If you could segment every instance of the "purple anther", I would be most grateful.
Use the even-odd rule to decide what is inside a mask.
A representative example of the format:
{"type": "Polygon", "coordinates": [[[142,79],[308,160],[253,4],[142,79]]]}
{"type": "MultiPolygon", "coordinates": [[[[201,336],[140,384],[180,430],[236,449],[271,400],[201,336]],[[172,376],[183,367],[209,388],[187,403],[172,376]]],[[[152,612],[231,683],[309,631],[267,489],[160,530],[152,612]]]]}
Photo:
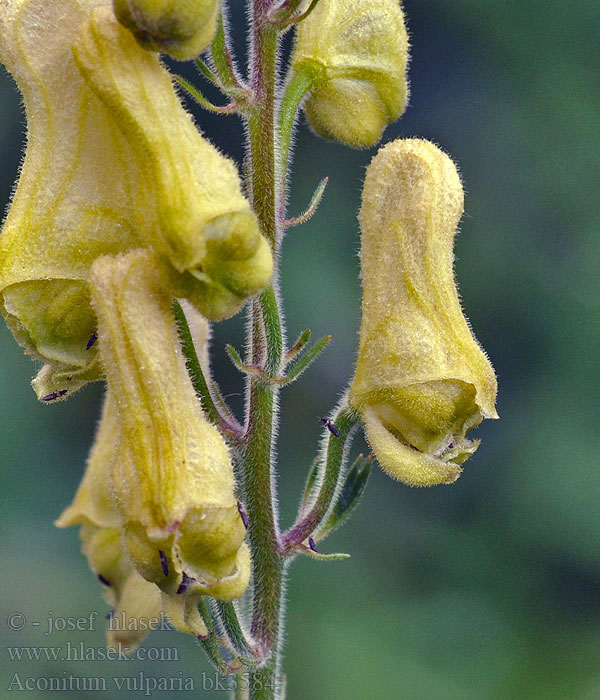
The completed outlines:
{"type": "Polygon", "coordinates": [[[112,584],[101,574],[98,574],[98,578],[100,582],[104,585],[108,587],[111,587],[112,584]]]}
{"type": "Polygon", "coordinates": [[[317,552],[316,545],[314,540],[311,535],[310,537],[309,535],[308,541],[310,548],[312,551],[317,552]]]}
{"type": "Polygon", "coordinates": [[[105,617],[106,620],[110,620],[113,618],[114,614],[114,610],[112,610],[108,612],[105,617]]]}
{"type": "Polygon", "coordinates": [[[166,578],[169,574],[169,570],[167,558],[162,550],[159,550],[159,553],[162,569],[165,576],[166,578]]]}
{"type": "Polygon", "coordinates": [[[182,580],[177,590],[176,589],[176,594],[179,595],[185,593],[189,585],[196,580],[191,577],[187,576],[187,575],[184,571],[182,575],[182,580]]]}
{"type": "Polygon", "coordinates": [[[245,528],[247,530],[249,526],[249,522],[248,517],[244,509],[243,505],[239,500],[237,503],[238,511],[239,513],[245,528]]]}
{"type": "Polygon", "coordinates": [[[95,331],[94,332],[89,339],[86,346],[86,351],[91,349],[92,347],[96,342],[98,338],[98,333],[99,332],[95,331]]]}
{"type": "Polygon", "coordinates": [[[325,417],[321,417],[320,420],[336,438],[340,438],[340,434],[338,430],[334,424],[329,418],[325,417]]]}
{"type": "Polygon", "coordinates": [[[63,396],[67,393],[67,390],[59,390],[45,396],[41,399],[42,401],[46,402],[50,402],[55,400],[63,396]]]}

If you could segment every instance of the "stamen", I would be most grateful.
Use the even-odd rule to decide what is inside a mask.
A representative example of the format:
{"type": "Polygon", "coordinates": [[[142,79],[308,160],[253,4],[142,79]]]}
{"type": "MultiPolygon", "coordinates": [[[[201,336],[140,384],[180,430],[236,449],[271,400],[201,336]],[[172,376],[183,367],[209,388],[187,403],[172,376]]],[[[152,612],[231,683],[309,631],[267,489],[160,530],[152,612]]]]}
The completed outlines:
{"type": "Polygon", "coordinates": [[[166,578],[169,574],[169,570],[167,558],[162,550],[159,550],[159,553],[162,569],[165,576],[166,578]]]}
{"type": "Polygon", "coordinates": [[[182,575],[182,580],[176,592],[177,595],[183,594],[187,589],[190,584],[196,580],[191,577],[187,576],[184,571],[182,575]]]}
{"type": "Polygon", "coordinates": [[[249,520],[242,503],[239,500],[237,503],[238,511],[239,513],[245,528],[247,530],[249,526],[249,520]]]}
{"type": "Polygon", "coordinates": [[[47,395],[41,399],[42,401],[47,402],[53,401],[63,396],[67,393],[67,390],[59,390],[47,395]]]}
{"type": "Polygon", "coordinates": [[[86,351],[91,349],[91,348],[96,342],[98,338],[98,333],[99,332],[95,331],[89,339],[86,346],[86,351]]]}

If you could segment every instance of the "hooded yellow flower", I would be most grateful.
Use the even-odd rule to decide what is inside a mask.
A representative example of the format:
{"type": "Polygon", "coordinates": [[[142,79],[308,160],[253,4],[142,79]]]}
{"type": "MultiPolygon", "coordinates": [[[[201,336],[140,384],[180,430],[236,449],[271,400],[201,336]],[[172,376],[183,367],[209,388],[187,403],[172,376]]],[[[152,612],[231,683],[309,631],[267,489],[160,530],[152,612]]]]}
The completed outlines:
{"type": "Polygon", "coordinates": [[[304,107],[308,122],[319,135],[359,148],[371,146],[378,142],[385,127],[400,117],[405,108],[407,95],[406,69],[408,58],[408,41],[402,9],[398,0],[322,0],[309,16],[299,24],[292,64],[295,71],[304,71],[313,80],[313,90],[304,107]]]}
{"type": "Polygon", "coordinates": [[[67,508],[56,522],[57,527],[81,526],[80,534],[83,550],[87,557],[91,568],[105,587],[105,598],[113,608],[113,618],[119,625],[111,624],[108,631],[108,646],[127,652],[133,651],[142,641],[148,631],[147,626],[149,620],[158,619],[161,609],[161,599],[160,590],[137,573],[121,545],[122,531],[120,514],[113,499],[110,482],[113,463],[117,457],[120,435],[118,411],[112,393],[108,392],[95,442],[89,457],[86,472],[72,505],[67,508]]]}
{"type": "Polygon", "coordinates": [[[145,234],[147,244],[167,259],[171,267],[171,284],[175,287],[177,296],[186,297],[210,320],[218,320],[235,314],[247,298],[267,285],[271,277],[273,264],[269,245],[260,232],[256,218],[241,191],[237,168],[200,134],[178,99],[168,73],[161,65],[157,56],[140,48],[130,33],[118,23],[109,7],[100,7],[93,11],[89,21],[84,25],[73,47],[75,58],[89,85],[110,109],[130,144],[143,177],[141,197],[144,203],[137,206],[137,228],[145,234]]]}
{"type": "Polygon", "coordinates": [[[461,471],[460,466],[480,443],[466,439],[466,433],[484,418],[497,418],[494,406],[497,386],[493,369],[474,337],[462,312],[453,274],[453,240],[463,209],[463,191],[455,165],[440,149],[425,140],[398,140],[382,148],[368,167],[363,191],[360,221],[362,235],[361,264],[363,295],[359,353],[349,401],[361,413],[369,442],[382,467],[393,476],[409,484],[422,486],[456,481],[461,471]]]}
{"type": "Polygon", "coordinates": [[[172,298],[155,255],[149,251],[136,251],[123,256],[99,258],[94,264],[89,278],[93,304],[98,317],[100,350],[109,386],[117,399],[121,430],[119,451],[113,467],[112,488],[122,519],[125,547],[136,569],[147,580],[155,583],[169,596],[209,594],[222,599],[238,597],[244,592],[249,580],[249,553],[244,541],[245,529],[239,514],[235,497],[233,472],[226,445],[216,428],[205,419],[186,370],[171,309],[172,298]]]}
{"type": "Polygon", "coordinates": [[[132,214],[138,193],[138,169],[130,147],[107,109],[85,84],[72,58],[71,45],[81,24],[100,0],[12,0],[0,3],[0,59],[13,76],[23,96],[28,126],[27,150],[12,203],[0,237],[0,309],[17,340],[27,352],[46,364],[33,383],[39,398],[53,399],[68,395],[86,381],[102,377],[93,340],[96,325],[85,280],[93,260],[100,255],[117,253],[141,245],[132,214]]]}
{"type": "Polygon", "coordinates": [[[178,296],[189,298],[208,318],[219,319],[236,313],[247,298],[268,284],[272,269],[271,251],[241,190],[236,167],[201,136],[176,96],[168,74],[155,55],[142,50],[101,0],[15,0],[0,3],[0,58],[15,79],[23,95],[28,123],[27,150],[17,189],[0,237],[0,309],[17,340],[44,365],[33,385],[40,399],[49,401],[66,397],[86,382],[102,378],[95,342],[96,323],[86,282],[92,262],[101,255],[112,255],[144,246],[159,251],[178,296]],[[72,46],[77,37],[75,52],[85,80],[74,60],[72,46]]]}

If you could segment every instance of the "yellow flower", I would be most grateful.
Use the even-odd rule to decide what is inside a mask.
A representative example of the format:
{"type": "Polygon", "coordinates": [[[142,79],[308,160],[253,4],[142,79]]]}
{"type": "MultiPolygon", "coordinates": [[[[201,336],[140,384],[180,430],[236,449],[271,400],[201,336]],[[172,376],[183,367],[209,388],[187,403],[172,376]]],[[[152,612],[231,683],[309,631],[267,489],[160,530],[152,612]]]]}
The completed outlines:
{"type": "Polygon", "coordinates": [[[94,11],[73,46],[76,61],[90,86],[109,108],[126,136],[143,177],[142,201],[137,205],[137,226],[146,238],[146,243],[170,262],[172,284],[177,296],[186,297],[210,320],[218,320],[235,314],[247,298],[267,285],[272,273],[272,256],[268,243],[260,232],[256,218],[242,193],[237,168],[200,134],[177,98],[168,73],[161,65],[156,55],[140,48],[128,31],[118,24],[110,8],[102,6],[94,11]]]}
{"type": "Polygon", "coordinates": [[[98,0],[15,0],[0,3],[0,60],[12,74],[23,96],[28,126],[27,148],[17,187],[0,238],[0,308],[15,337],[27,352],[46,364],[33,384],[39,398],[50,400],[66,396],[87,381],[102,377],[92,336],[97,328],[86,283],[89,268],[96,257],[128,250],[141,244],[132,214],[138,194],[138,169],[130,147],[109,111],[84,83],[70,51],[80,23],[84,22],[98,0]]]}
{"type": "Polygon", "coordinates": [[[405,75],[408,57],[408,41],[402,9],[398,0],[322,0],[309,16],[298,25],[298,32],[292,63],[295,71],[303,71],[312,78],[314,88],[304,107],[308,122],[319,135],[359,148],[371,146],[378,142],[385,127],[400,117],[406,106],[407,84],[405,75]]]}
{"type": "Polygon", "coordinates": [[[110,484],[113,462],[117,457],[120,435],[118,412],[112,393],[108,392],[105,401],[101,420],[95,442],[89,457],[86,472],[72,505],[67,508],[56,522],[57,527],[81,526],[80,534],[83,551],[87,557],[91,568],[105,587],[105,598],[113,608],[113,620],[108,629],[108,647],[119,649],[125,653],[133,651],[142,641],[148,631],[148,620],[158,619],[161,609],[161,596],[158,588],[141,577],[133,567],[121,545],[121,516],[113,499],[110,484]]]}
{"type": "Polygon", "coordinates": [[[100,351],[109,386],[117,400],[121,427],[121,437],[118,456],[113,465],[112,488],[121,515],[124,534],[123,544],[138,572],[147,580],[156,584],[170,597],[206,594],[223,599],[239,597],[247,587],[249,576],[249,551],[244,541],[245,529],[237,508],[232,467],[224,440],[204,416],[188,375],[178,344],[177,330],[171,312],[172,298],[155,255],[146,249],[122,256],[100,258],[94,263],[89,280],[93,302],[98,318],[100,351]]]}
{"type": "Polygon", "coordinates": [[[115,14],[119,21],[132,32],[139,44],[147,50],[164,52],[179,60],[185,60],[195,57],[207,47],[215,34],[219,5],[218,0],[113,0],[115,14]]]}
{"type": "Polygon", "coordinates": [[[397,140],[381,149],[367,169],[360,214],[362,237],[361,266],[363,285],[363,299],[358,360],[350,394],[350,402],[361,414],[370,444],[384,470],[410,485],[422,486],[456,481],[461,471],[459,466],[480,444],[466,439],[466,433],[484,418],[498,418],[494,407],[497,385],[493,369],[473,335],[461,309],[453,274],[453,238],[463,210],[463,190],[454,164],[440,149],[425,140],[397,140]]]}
{"type": "Polygon", "coordinates": [[[168,74],[154,54],[143,51],[100,0],[13,0],[0,3],[0,58],[15,79],[23,95],[28,123],[27,151],[16,191],[0,237],[0,310],[19,343],[44,365],[33,384],[39,398],[48,402],[66,397],[87,382],[103,378],[96,347],[96,319],[90,304],[87,276],[94,259],[146,246],[160,253],[178,296],[189,298],[208,318],[217,319],[235,314],[246,299],[268,283],[272,270],[272,253],[241,190],[236,167],[201,136],[176,96],[168,74]],[[85,81],[74,59],[72,45],[78,35],[76,53],[85,81]]]}

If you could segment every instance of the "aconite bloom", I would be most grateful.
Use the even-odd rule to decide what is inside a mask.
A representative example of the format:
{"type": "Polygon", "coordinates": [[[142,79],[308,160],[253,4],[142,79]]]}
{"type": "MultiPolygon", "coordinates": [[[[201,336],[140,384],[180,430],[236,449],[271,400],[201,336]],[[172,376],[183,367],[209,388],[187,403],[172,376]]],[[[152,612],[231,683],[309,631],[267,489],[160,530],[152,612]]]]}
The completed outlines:
{"type": "Polygon", "coordinates": [[[140,644],[147,633],[149,620],[158,620],[161,609],[161,597],[160,590],[137,573],[121,545],[121,516],[114,501],[110,484],[113,463],[117,457],[120,435],[119,417],[114,397],[108,392],[95,442],[90,454],[85,474],[73,502],[56,522],[57,527],[81,526],[80,533],[83,550],[87,557],[91,568],[105,588],[105,598],[113,609],[111,623],[108,627],[108,646],[128,653],[140,644]]]}
{"type": "Polygon", "coordinates": [[[309,16],[299,24],[292,64],[296,73],[303,73],[312,85],[312,93],[303,106],[308,122],[319,135],[359,148],[371,146],[378,142],[386,126],[397,119],[405,109],[407,94],[406,68],[408,57],[408,41],[402,9],[398,0],[321,0],[309,16]]]}
{"type": "Polygon", "coordinates": [[[138,42],[144,49],[166,53],[177,59],[186,60],[195,57],[209,45],[215,33],[219,4],[218,0],[113,0],[115,14],[119,21],[132,32],[138,42]]]}
{"type": "Polygon", "coordinates": [[[188,298],[211,321],[234,315],[250,294],[255,294],[268,284],[273,266],[270,246],[260,232],[256,218],[242,193],[237,168],[200,134],[178,99],[167,71],[162,67],[156,54],[142,50],[128,31],[117,22],[110,7],[103,6],[93,11],[90,19],[83,27],[73,47],[75,59],[89,85],[108,107],[128,140],[143,178],[139,202],[136,209],[137,226],[149,245],[169,262],[172,274],[170,282],[176,289],[176,295],[188,298]]]}
{"type": "Polygon", "coordinates": [[[97,313],[100,351],[109,387],[117,402],[121,433],[119,448],[112,470],[112,489],[122,520],[123,544],[135,568],[147,580],[159,586],[173,605],[185,606],[184,614],[194,614],[194,596],[206,594],[223,599],[238,597],[245,591],[249,578],[249,551],[244,541],[245,531],[234,494],[233,472],[226,444],[216,428],[206,420],[189,378],[178,342],[177,330],[171,312],[172,297],[152,251],[142,250],[120,256],[99,258],[94,264],[89,279],[93,304],[97,313]]]}
{"type": "Polygon", "coordinates": [[[384,470],[408,484],[420,486],[453,482],[459,477],[462,464],[480,443],[467,439],[466,433],[484,418],[496,418],[495,401],[497,386],[493,369],[473,335],[461,309],[453,274],[453,238],[463,210],[463,191],[455,165],[438,147],[426,141],[414,139],[394,141],[380,150],[367,169],[360,214],[362,236],[361,263],[363,297],[358,360],[349,398],[363,419],[369,443],[384,470]]]}
{"type": "Polygon", "coordinates": [[[28,125],[27,148],[16,191],[0,237],[0,309],[19,344],[44,365],[33,385],[39,397],[48,401],[65,397],[87,381],[102,377],[93,340],[96,324],[85,279],[93,260],[100,255],[117,253],[141,245],[133,212],[137,193],[138,171],[130,148],[107,108],[85,84],[73,60],[71,46],[79,27],[99,0],[12,0],[0,3],[0,60],[12,74],[23,96],[28,125]]]}

